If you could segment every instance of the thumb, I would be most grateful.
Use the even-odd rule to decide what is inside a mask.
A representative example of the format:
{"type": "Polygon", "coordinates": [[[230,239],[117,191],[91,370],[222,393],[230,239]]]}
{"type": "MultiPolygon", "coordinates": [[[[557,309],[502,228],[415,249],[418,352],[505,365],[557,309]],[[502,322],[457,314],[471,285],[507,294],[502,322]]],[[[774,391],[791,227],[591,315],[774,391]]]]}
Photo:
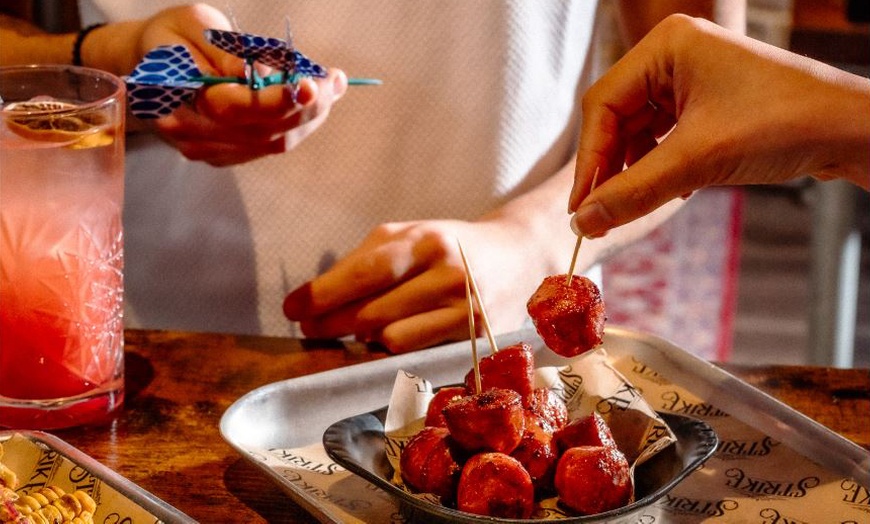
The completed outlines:
{"type": "Polygon", "coordinates": [[[681,136],[676,128],[668,138],[643,157],[626,169],[600,185],[581,202],[571,220],[572,230],[579,235],[589,237],[599,237],[616,227],[623,225],[648,214],[670,201],[688,194],[705,185],[701,177],[704,171],[698,168],[698,153],[693,154],[681,146],[681,136]]]}

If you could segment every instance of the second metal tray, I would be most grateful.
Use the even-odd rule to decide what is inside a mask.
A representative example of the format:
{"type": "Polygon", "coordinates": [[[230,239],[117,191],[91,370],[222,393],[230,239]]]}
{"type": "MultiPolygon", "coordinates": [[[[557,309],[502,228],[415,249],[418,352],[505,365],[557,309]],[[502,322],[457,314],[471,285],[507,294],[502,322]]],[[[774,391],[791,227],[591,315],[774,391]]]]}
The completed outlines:
{"type": "MultiPolygon", "coordinates": [[[[58,437],[41,431],[3,430],[0,434],[0,443],[7,443],[14,438],[21,438],[18,452],[24,454],[35,454],[49,461],[48,465],[39,460],[39,471],[23,471],[19,468],[12,468],[23,484],[29,477],[31,481],[46,480],[46,470],[55,471],[59,466],[56,461],[62,460],[69,461],[68,468],[72,468],[70,473],[79,481],[87,480],[88,490],[94,489],[95,482],[87,479],[96,479],[104,487],[110,488],[110,493],[103,489],[99,498],[95,518],[100,522],[159,523],[186,524],[197,522],[187,515],[58,437]],[[111,504],[110,509],[104,506],[111,504]]],[[[17,450],[5,449],[4,463],[11,463],[17,460],[11,455],[17,450]]]]}

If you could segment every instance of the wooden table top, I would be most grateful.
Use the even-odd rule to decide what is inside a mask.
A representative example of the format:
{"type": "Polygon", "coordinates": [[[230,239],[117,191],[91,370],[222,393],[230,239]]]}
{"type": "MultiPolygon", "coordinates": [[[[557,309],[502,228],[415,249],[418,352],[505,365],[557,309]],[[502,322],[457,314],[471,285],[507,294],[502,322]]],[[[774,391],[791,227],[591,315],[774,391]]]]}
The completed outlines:
{"type": "MultiPolygon", "coordinates": [[[[125,407],[109,425],[51,432],[200,522],[226,522],[313,523],[317,521],[282,492],[280,488],[231,448],[219,434],[219,421],[225,410],[245,393],[269,383],[385,357],[385,353],[348,350],[341,344],[275,338],[172,332],[129,330],[126,334],[126,372],[127,386],[125,407]]],[[[748,367],[724,365],[725,369],[869,450],[870,448],[870,370],[787,366],[748,367]]]]}

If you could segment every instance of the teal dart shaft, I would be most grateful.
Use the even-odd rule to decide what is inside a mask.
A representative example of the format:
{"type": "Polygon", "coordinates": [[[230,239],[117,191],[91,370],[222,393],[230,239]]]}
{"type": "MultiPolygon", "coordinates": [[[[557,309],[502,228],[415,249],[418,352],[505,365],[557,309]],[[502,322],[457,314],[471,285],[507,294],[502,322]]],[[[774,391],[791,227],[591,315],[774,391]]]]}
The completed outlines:
{"type": "MultiPolygon", "coordinates": [[[[233,76],[198,76],[189,78],[188,81],[195,82],[200,82],[207,86],[227,83],[248,84],[249,80],[243,77],[233,76]]],[[[282,73],[276,73],[263,78],[255,78],[253,84],[255,88],[259,88],[284,83],[282,73]]],[[[367,86],[382,85],[383,83],[380,79],[370,78],[348,78],[348,85],[353,86],[367,86]]],[[[292,84],[299,80],[291,75],[289,79],[292,84]]]]}

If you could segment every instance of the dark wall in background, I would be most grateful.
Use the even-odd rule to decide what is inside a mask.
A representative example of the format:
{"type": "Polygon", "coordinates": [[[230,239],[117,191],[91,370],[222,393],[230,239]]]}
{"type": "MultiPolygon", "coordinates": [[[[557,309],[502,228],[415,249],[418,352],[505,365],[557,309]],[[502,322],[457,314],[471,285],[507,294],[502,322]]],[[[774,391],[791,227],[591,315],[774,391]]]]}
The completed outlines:
{"type": "Polygon", "coordinates": [[[78,7],[77,0],[0,0],[0,12],[8,14],[27,20],[49,32],[55,33],[74,32],[80,28],[78,13],[78,7]]]}

